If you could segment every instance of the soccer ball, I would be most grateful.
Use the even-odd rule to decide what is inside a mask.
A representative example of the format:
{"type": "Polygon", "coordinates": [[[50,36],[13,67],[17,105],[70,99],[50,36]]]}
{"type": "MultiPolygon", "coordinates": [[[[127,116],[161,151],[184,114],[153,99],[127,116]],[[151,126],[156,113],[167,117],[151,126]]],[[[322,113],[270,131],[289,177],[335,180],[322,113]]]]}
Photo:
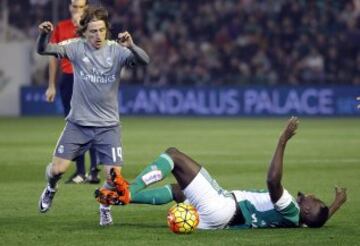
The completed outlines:
{"type": "Polygon", "coordinates": [[[168,210],[167,220],[169,228],[172,232],[182,234],[187,234],[193,232],[196,228],[199,222],[199,216],[197,211],[196,208],[189,204],[181,203],[177,203],[168,210]]]}

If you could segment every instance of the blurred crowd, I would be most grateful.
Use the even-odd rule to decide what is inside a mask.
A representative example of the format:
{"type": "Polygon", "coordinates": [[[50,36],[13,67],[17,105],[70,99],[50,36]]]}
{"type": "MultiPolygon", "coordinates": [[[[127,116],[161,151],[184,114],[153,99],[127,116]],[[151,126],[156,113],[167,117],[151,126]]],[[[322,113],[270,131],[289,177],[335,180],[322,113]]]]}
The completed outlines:
{"type": "MultiPolygon", "coordinates": [[[[127,30],[132,34],[135,42],[146,50],[151,58],[151,63],[146,67],[124,73],[122,83],[133,84],[143,84],[156,86],[173,85],[256,85],[351,84],[360,84],[360,0],[194,0],[190,1],[160,0],[105,0],[93,2],[102,5],[108,9],[111,17],[113,38],[119,32],[127,30]]],[[[42,20],[52,20],[53,6],[50,0],[34,0],[26,1],[14,0],[9,2],[10,12],[10,24],[24,31],[26,35],[34,39],[37,35],[37,26],[42,20]]],[[[62,19],[67,17],[67,1],[58,1],[58,18],[62,19]]]]}

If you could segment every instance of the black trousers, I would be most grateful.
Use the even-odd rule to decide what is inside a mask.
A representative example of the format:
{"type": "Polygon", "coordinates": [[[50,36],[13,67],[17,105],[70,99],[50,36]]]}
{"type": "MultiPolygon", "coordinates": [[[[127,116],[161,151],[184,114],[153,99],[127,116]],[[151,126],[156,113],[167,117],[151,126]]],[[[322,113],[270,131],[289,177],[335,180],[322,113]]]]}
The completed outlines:
{"type": "Polygon", "coordinates": [[[73,90],[73,74],[62,73],[59,79],[59,86],[61,101],[63,106],[64,112],[64,114],[65,118],[67,116],[69,112],[71,107],[70,104],[71,99],[73,90]]]}

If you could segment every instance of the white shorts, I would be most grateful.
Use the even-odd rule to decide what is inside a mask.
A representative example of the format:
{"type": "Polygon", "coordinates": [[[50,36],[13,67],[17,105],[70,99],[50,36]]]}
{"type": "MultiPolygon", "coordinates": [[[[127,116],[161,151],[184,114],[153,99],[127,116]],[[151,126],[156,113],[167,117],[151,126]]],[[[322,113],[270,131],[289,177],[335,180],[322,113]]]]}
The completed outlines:
{"type": "Polygon", "coordinates": [[[200,219],[198,227],[200,229],[222,229],[227,226],[229,222],[234,215],[236,208],[236,203],[232,195],[227,191],[220,188],[216,181],[212,178],[204,168],[201,168],[200,172],[197,175],[187,187],[183,191],[189,203],[196,207],[199,214],[200,219]]]}

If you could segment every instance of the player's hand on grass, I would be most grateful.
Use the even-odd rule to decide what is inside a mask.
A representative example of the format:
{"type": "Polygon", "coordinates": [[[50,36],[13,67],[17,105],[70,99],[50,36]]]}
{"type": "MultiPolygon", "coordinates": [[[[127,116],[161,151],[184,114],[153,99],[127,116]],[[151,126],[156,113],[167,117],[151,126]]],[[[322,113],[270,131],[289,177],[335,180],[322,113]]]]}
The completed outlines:
{"type": "Polygon", "coordinates": [[[346,188],[342,188],[342,187],[335,186],[335,198],[331,205],[329,207],[329,213],[328,218],[332,217],[336,212],[346,201],[347,197],[346,188]]]}
{"type": "Polygon", "coordinates": [[[346,188],[335,186],[335,199],[339,204],[340,205],[344,203],[345,203],[346,199],[347,199],[347,195],[346,188]]]}
{"type": "Polygon", "coordinates": [[[45,93],[46,101],[49,102],[54,102],[56,94],[56,89],[53,87],[48,87],[45,93]]]}
{"type": "Polygon", "coordinates": [[[126,31],[126,32],[119,33],[118,36],[118,43],[123,46],[129,48],[131,48],[134,44],[133,40],[130,34],[126,31]]]}
{"type": "Polygon", "coordinates": [[[296,131],[298,127],[299,123],[299,121],[297,117],[292,116],[287,122],[287,123],[282,133],[280,138],[284,143],[290,139],[290,138],[296,134],[296,131]]]}
{"type": "Polygon", "coordinates": [[[41,32],[45,33],[49,33],[52,32],[54,28],[53,27],[52,23],[48,21],[44,21],[46,22],[43,22],[38,26],[41,32]]]}

